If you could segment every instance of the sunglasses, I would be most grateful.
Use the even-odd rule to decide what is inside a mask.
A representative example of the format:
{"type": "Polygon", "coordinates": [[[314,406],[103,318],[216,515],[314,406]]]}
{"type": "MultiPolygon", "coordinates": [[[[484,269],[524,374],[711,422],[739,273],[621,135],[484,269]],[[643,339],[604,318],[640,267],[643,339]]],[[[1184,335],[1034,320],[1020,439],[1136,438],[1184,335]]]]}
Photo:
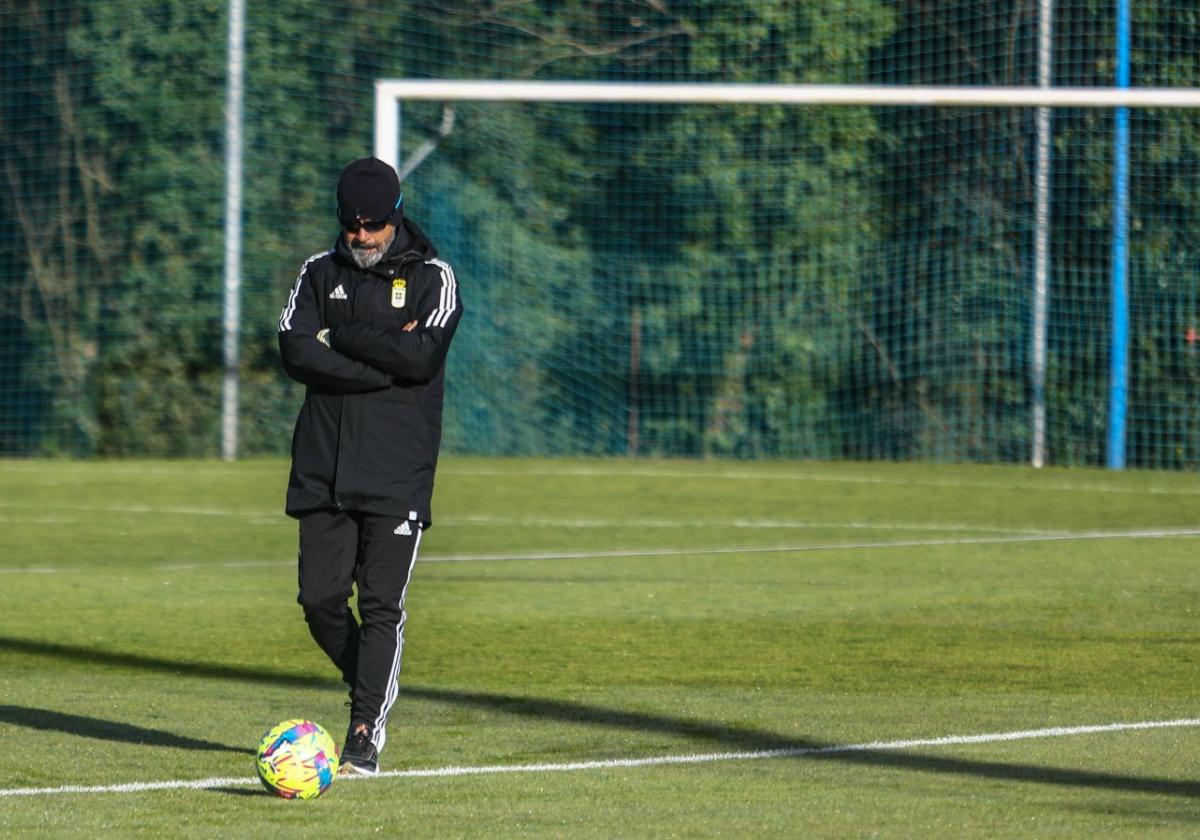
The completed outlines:
{"type": "Polygon", "coordinates": [[[342,222],[343,229],[347,232],[357,232],[360,228],[370,233],[376,233],[380,231],[389,224],[388,218],[377,220],[364,220],[358,219],[342,222]]]}

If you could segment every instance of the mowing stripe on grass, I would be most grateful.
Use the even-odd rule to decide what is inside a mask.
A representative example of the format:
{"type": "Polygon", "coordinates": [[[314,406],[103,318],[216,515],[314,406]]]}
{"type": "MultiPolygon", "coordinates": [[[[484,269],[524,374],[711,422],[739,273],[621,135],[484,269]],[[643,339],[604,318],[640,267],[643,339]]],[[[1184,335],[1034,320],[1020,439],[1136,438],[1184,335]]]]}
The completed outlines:
{"type": "Polygon", "coordinates": [[[1200,488],[1183,488],[1154,485],[1146,487],[1127,487],[1090,483],[1038,481],[1021,481],[891,478],[879,475],[803,472],[793,473],[745,470],[683,470],[671,468],[639,467],[523,467],[515,465],[502,467],[449,466],[442,468],[442,473],[469,476],[511,476],[515,474],[547,476],[578,476],[583,477],[746,480],[757,481],[772,480],[781,481],[893,485],[941,488],[962,488],[1026,490],[1076,493],[1081,492],[1140,495],[1200,495],[1200,488]]]}
{"type": "MultiPolygon", "coordinates": [[[[640,758],[492,766],[451,766],[440,768],[380,772],[375,778],[423,778],[528,773],[548,773],[710,763],[729,761],[748,761],[863,752],[895,751],[921,747],[959,746],[1045,738],[1129,731],[1200,726],[1200,719],[1173,720],[1058,727],[984,734],[869,742],[857,744],[804,748],[656,756],[640,758]]],[[[178,780],[90,786],[66,785],[57,787],[0,789],[0,797],[84,794],[136,793],[169,790],[253,786],[261,784],[256,777],[217,777],[197,780],[178,780]]],[[[368,777],[350,776],[356,781],[368,777]]]]}
{"type": "MultiPolygon", "coordinates": [[[[1006,528],[974,523],[866,521],[825,521],[778,519],[751,519],[715,520],[711,518],[625,518],[521,516],[474,514],[457,515],[440,516],[438,522],[455,527],[509,525],[571,529],[650,528],[674,529],[717,528],[787,530],[823,529],[961,531],[1012,533],[1064,533],[1060,530],[1044,529],[1006,528]]],[[[159,516],[229,517],[248,520],[253,524],[282,525],[290,522],[280,511],[181,506],[42,504],[0,502],[0,511],[30,511],[27,515],[0,513],[0,522],[18,522],[26,524],[60,524],[81,522],[81,517],[61,514],[46,516],[45,511],[52,510],[78,514],[117,514],[159,516]]]]}
{"type": "MultiPolygon", "coordinates": [[[[793,545],[660,548],[470,554],[426,555],[420,559],[419,563],[526,561],[653,557],[703,556],[711,555],[789,553],[929,547],[1136,539],[1200,538],[1200,528],[1185,528],[1141,530],[1018,534],[1005,536],[971,537],[799,544],[793,545]]],[[[217,563],[168,564],[152,567],[152,571],[180,571],[217,568],[249,568],[294,565],[295,561],[290,560],[228,561],[217,563]]],[[[77,568],[63,569],[56,567],[31,567],[27,568],[0,568],[0,574],[56,574],[66,570],[76,574],[82,570],[77,568]]]]}
{"type": "MultiPolygon", "coordinates": [[[[524,464],[520,461],[504,462],[502,466],[479,466],[455,463],[450,459],[439,468],[439,475],[484,476],[569,476],[625,478],[700,479],[874,484],[950,488],[1010,489],[1071,493],[1084,492],[1138,495],[1144,494],[1193,496],[1200,495],[1200,487],[1170,487],[1159,484],[1142,487],[1117,486],[1095,482],[1057,480],[1051,477],[1036,481],[1016,481],[931,478],[923,479],[854,473],[731,469],[720,466],[697,463],[691,469],[651,464],[601,466],[524,464]]],[[[144,476],[227,477],[232,474],[276,474],[286,479],[287,469],[286,462],[262,462],[244,461],[233,467],[186,462],[149,466],[137,463],[105,463],[102,470],[111,474],[144,476]]],[[[0,461],[0,471],[45,473],[46,461],[21,461],[12,459],[0,461]]]]}

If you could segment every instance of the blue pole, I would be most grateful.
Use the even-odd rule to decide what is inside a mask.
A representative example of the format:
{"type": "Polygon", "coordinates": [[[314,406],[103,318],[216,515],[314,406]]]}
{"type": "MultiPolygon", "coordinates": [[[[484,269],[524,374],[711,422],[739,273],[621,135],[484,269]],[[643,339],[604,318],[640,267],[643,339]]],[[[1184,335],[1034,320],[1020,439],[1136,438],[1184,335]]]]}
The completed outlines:
{"type": "MultiPolygon", "coordinates": [[[[1128,240],[1129,192],[1129,112],[1127,107],[1118,107],[1115,112],[1113,219],[1112,244],[1111,289],[1112,300],[1110,368],[1110,396],[1107,464],[1110,469],[1119,470],[1125,468],[1129,337],[1128,240]]],[[[1130,0],[1117,0],[1116,43],[1116,87],[1126,88],[1130,87],[1130,0]]]]}

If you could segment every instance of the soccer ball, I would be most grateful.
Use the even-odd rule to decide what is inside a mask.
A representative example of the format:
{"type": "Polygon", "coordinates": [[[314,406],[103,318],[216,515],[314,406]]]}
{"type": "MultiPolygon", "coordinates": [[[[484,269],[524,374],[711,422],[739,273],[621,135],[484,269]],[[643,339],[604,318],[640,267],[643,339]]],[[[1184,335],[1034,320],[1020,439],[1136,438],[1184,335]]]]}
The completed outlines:
{"type": "Polygon", "coordinates": [[[259,777],[268,791],[286,799],[313,799],[326,791],[335,779],[338,767],[338,757],[334,741],[326,730],[315,722],[299,719],[291,719],[279,723],[264,734],[258,747],[256,765],[259,777]]]}

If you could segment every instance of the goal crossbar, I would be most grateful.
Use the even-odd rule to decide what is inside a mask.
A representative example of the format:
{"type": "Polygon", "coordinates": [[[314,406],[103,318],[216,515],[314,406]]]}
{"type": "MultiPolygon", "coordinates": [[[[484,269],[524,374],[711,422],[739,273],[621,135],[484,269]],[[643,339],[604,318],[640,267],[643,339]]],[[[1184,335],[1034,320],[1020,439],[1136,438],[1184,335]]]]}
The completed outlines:
{"type": "Polygon", "coordinates": [[[1053,87],[849,85],[682,83],[505,81],[489,80],[381,79],[375,82],[375,156],[396,164],[399,125],[398,104],[403,101],[508,101],[582,103],[771,104],[814,105],[881,105],[949,107],[964,106],[1080,108],[1200,108],[1200,88],[1053,87]]]}

